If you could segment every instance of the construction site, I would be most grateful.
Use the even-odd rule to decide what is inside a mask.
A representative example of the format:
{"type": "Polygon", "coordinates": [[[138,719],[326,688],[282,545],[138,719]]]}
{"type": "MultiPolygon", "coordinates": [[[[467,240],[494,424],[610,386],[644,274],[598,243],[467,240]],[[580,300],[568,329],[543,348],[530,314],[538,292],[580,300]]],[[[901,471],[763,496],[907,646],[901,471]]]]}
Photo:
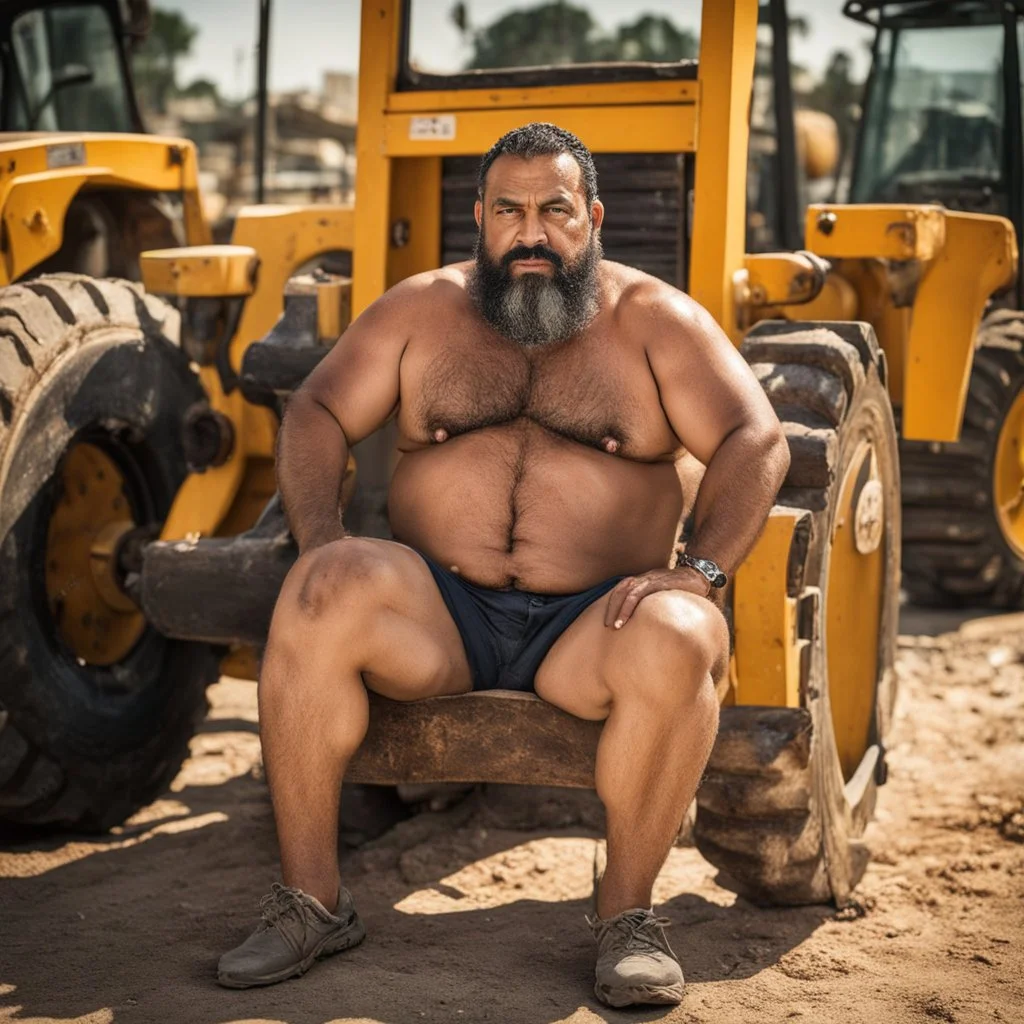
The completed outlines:
{"type": "Polygon", "coordinates": [[[1019,0],[581,0],[570,2],[0,0],[0,1024],[334,1024],[822,1021],[967,1024],[1024,1020],[1024,265],[1024,3],[1019,0]],[[520,599],[526,622],[559,621],[532,662],[490,618],[520,599]]]}

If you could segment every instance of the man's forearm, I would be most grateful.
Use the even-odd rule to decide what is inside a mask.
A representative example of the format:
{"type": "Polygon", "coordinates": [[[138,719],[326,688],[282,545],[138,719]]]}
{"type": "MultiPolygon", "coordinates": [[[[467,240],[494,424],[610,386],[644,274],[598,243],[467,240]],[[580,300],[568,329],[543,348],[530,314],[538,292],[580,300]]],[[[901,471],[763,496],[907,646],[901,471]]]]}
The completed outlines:
{"type": "Polygon", "coordinates": [[[320,403],[299,391],[289,402],[278,439],[276,468],[279,488],[290,528],[302,552],[345,535],[341,517],[341,487],[348,460],[349,446],[344,433],[334,416],[320,403]]]}
{"type": "Polygon", "coordinates": [[[788,446],[781,431],[741,428],[729,435],[719,447],[708,464],[696,498],[693,533],[687,544],[687,551],[695,556],[714,560],[725,573],[732,575],[754,545],[785,477],[789,464],[788,446]]]}

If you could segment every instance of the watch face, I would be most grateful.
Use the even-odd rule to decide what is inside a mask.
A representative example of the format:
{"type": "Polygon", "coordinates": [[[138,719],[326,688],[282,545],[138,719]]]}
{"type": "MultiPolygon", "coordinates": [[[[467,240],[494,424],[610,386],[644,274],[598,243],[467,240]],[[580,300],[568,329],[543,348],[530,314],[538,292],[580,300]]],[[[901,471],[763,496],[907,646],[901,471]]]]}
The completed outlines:
{"type": "Polygon", "coordinates": [[[725,586],[728,581],[727,577],[712,560],[685,556],[684,563],[702,573],[709,582],[713,588],[720,588],[725,586]]]}

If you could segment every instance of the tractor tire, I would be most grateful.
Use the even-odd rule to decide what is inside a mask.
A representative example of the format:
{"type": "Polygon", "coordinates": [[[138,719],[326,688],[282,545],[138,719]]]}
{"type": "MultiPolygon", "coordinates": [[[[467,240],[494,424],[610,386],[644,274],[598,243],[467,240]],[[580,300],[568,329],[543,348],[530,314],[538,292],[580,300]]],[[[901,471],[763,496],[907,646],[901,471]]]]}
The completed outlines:
{"type": "Polygon", "coordinates": [[[960,441],[950,443],[901,441],[901,462],[903,478],[903,584],[912,602],[927,606],[979,606],[1001,609],[1019,607],[1024,593],[1024,481],[1019,454],[1024,435],[1024,312],[1000,309],[990,314],[980,325],[967,395],[960,441]]]}
{"type": "Polygon", "coordinates": [[[848,901],[869,860],[862,836],[873,813],[877,785],[884,780],[884,742],[896,699],[894,666],[899,594],[900,512],[897,437],[884,379],[884,361],[871,328],[864,324],[762,322],[747,336],[742,349],[777,412],[790,442],[791,464],[777,503],[808,513],[789,565],[789,592],[797,601],[798,636],[801,641],[799,707],[724,706],[719,735],[697,798],[696,845],[722,873],[724,882],[755,903],[786,905],[848,901]]]}
{"type": "Polygon", "coordinates": [[[206,710],[205,686],[216,678],[218,664],[210,647],[168,640],[151,628],[117,584],[115,539],[131,537],[139,544],[159,529],[187,472],[180,430],[185,410],[204,394],[177,342],[179,314],[132,283],[61,274],[0,289],[0,820],[6,832],[39,827],[102,831],[120,823],[166,788],[186,756],[190,739],[206,710]]]}

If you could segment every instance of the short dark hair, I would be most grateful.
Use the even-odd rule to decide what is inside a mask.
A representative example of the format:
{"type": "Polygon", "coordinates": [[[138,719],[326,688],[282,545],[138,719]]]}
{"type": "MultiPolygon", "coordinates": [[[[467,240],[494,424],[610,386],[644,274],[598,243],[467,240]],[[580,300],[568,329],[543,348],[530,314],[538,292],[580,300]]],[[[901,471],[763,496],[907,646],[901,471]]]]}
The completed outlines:
{"type": "Polygon", "coordinates": [[[485,180],[491,166],[500,156],[507,155],[528,159],[535,157],[568,153],[574,158],[581,169],[585,196],[588,206],[598,198],[597,173],[591,153],[578,137],[568,131],[550,123],[535,122],[512,130],[501,137],[482,158],[478,174],[478,195],[481,201],[484,195],[485,180]]]}

